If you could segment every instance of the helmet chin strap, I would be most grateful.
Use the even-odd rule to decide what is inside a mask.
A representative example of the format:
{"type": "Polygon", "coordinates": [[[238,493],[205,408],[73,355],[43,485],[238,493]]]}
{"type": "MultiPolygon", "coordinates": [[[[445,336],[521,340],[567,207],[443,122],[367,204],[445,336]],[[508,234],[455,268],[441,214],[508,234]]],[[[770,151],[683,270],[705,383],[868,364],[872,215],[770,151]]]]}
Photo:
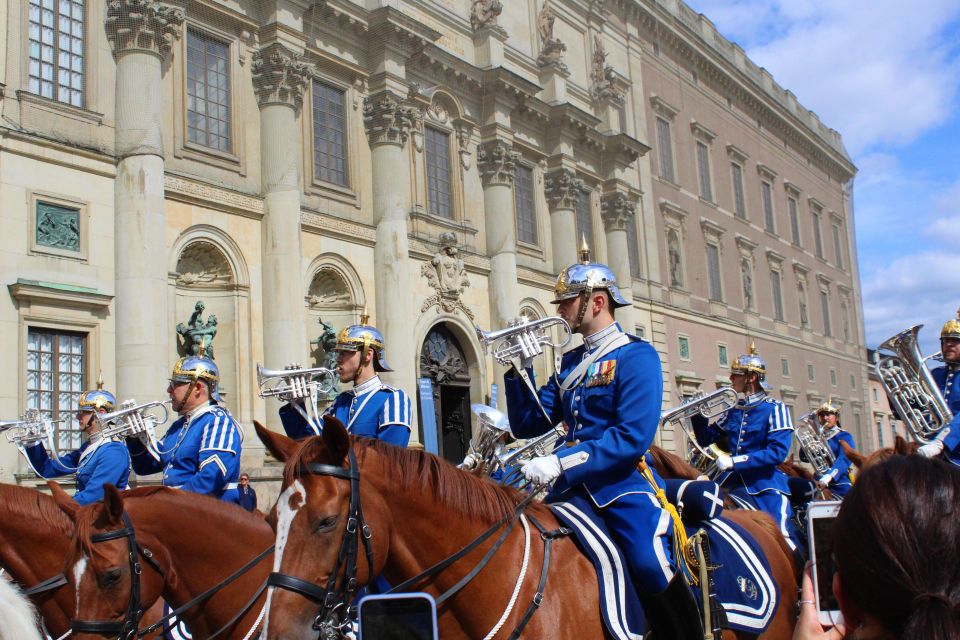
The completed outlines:
{"type": "Polygon", "coordinates": [[[355,386],[364,368],[366,356],[370,349],[370,343],[369,339],[365,337],[360,352],[360,358],[357,370],[352,381],[355,386]]]}
{"type": "Polygon", "coordinates": [[[591,294],[594,288],[587,286],[584,291],[584,296],[580,298],[580,302],[577,317],[574,325],[571,329],[575,332],[580,328],[588,306],[591,294]]]}

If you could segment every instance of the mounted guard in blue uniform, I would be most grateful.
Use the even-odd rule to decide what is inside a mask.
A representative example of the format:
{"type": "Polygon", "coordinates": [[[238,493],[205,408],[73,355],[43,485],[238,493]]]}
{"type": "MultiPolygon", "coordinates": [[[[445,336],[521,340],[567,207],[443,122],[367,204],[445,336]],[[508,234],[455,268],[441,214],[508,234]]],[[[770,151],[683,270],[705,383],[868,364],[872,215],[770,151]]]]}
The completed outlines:
{"type": "Polygon", "coordinates": [[[942,396],[953,416],[949,423],[933,441],[918,448],[917,452],[927,457],[933,457],[941,454],[954,465],[960,466],[960,378],[957,374],[960,369],[960,309],[958,309],[958,317],[947,321],[943,326],[940,334],[941,354],[944,365],[934,369],[930,372],[942,396]]]}
{"type": "MultiPolygon", "coordinates": [[[[337,353],[337,369],[342,384],[353,383],[353,388],[340,393],[322,414],[335,416],[354,435],[377,439],[402,447],[408,446],[411,430],[411,400],[404,391],[383,383],[378,373],[393,371],[385,360],[385,340],[380,331],[368,323],[369,317],[363,313],[359,324],[347,326],[338,333],[335,349],[337,353]]],[[[280,409],[279,414],[286,434],[294,439],[321,434],[322,422],[310,420],[301,407],[306,395],[288,397],[289,402],[280,409]]]]}
{"type": "Polygon", "coordinates": [[[562,420],[567,425],[566,446],[551,455],[534,458],[522,466],[522,474],[537,485],[556,481],[545,501],[563,501],[575,492],[585,492],[596,513],[606,523],[626,558],[631,579],[643,595],[648,618],[660,638],[703,638],[699,609],[675,563],[669,542],[674,522],[655,494],[664,485],[650,468],[643,475],[637,470],[658,429],[662,396],[662,369],[658,354],[650,344],[624,332],[614,319],[614,309],[631,304],[621,296],[613,272],[605,265],[589,261],[589,251],[581,250],[581,261],[560,272],[554,291],[559,316],[584,337],[584,344],[563,355],[558,372],[536,392],[530,355],[518,360],[504,378],[509,420],[514,436],[527,439],[546,433],[562,420]]]}
{"type": "Polygon", "coordinates": [[[130,471],[130,457],[122,442],[99,436],[100,425],[95,415],[113,412],[116,406],[116,397],[104,388],[100,379],[96,389],[86,391],[80,397],[76,417],[86,439],[78,449],[52,460],[42,443],[36,442],[22,448],[31,466],[38,476],[48,478],[76,474],[76,490],[74,498],[81,506],[101,500],[103,496],[103,484],[110,483],[121,489],[126,488],[130,471]]]}
{"type": "Polygon", "coordinates": [[[793,522],[787,476],[777,468],[789,456],[793,438],[793,428],[789,412],[784,404],[766,393],[769,387],[765,381],[766,365],[751,343],[750,352],[739,356],[731,365],[730,379],[732,388],[741,396],[739,402],[713,423],[702,417],[693,417],[692,422],[698,442],[705,446],[717,442],[724,451],[718,454],[715,464],[719,473],[716,479],[730,494],[766,513],[772,517],[792,550],[796,551],[801,538],[793,522]]]}
{"type": "MultiPolygon", "coordinates": [[[[855,449],[855,442],[853,436],[839,425],[839,409],[828,401],[819,407],[816,413],[817,420],[821,426],[820,436],[834,455],[834,462],[830,469],[817,480],[818,488],[829,489],[835,499],[842,499],[852,487],[851,470],[852,463],[845,453],[841,443],[845,441],[850,448],[855,449]]],[[[805,454],[801,450],[800,459],[806,461],[805,454]]]]}
{"type": "Polygon", "coordinates": [[[183,356],[175,363],[167,389],[173,408],[180,416],[170,427],[158,444],[159,459],[153,455],[139,438],[127,438],[126,442],[131,455],[134,471],[141,475],[163,472],[163,485],[215,497],[227,502],[239,503],[238,483],[243,433],[241,427],[219,402],[219,370],[214,361],[204,355],[183,356]]]}

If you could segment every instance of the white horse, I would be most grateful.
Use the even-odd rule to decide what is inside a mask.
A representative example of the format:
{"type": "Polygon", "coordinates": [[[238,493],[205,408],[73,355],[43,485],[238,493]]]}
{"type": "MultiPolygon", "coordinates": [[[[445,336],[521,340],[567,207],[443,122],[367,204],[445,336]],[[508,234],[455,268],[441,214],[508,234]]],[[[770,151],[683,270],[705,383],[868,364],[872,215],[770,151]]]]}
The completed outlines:
{"type": "Polygon", "coordinates": [[[0,579],[0,640],[42,640],[42,636],[38,629],[38,616],[33,606],[20,589],[3,576],[0,579]]]}

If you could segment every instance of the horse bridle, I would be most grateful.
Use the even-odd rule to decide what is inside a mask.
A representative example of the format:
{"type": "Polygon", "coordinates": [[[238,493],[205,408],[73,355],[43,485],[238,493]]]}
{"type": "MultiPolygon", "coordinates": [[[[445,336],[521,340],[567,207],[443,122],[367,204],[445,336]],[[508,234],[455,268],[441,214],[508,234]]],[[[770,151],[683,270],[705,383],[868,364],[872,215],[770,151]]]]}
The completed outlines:
{"type": "Polygon", "coordinates": [[[350,623],[350,607],[357,590],[357,538],[362,539],[370,576],[374,571],[374,562],[370,528],[364,520],[360,498],[360,472],[352,447],[348,453],[348,467],[317,463],[300,464],[299,472],[350,480],[350,499],[345,530],[337,558],[337,562],[327,581],[325,588],[299,578],[278,572],[271,573],[266,585],[291,591],[320,604],[320,609],[314,620],[313,627],[324,640],[342,637],[342,632],[350,623]],[[338,588],[336,583],[342,571],[343,577],[338,588]]]}
{"type": "Polygon", "coordinates": [[[140,576],[142,572],[142,566],[139,561],[140,554],[163,576],[163,570],[153,558],[153,554],[147,549],[138,544],[133,526],[128,514],[124,511],[121,515],[125,527],[121,529],[91,535],[90,539],[93,544],[123,538],[127,541],[131,580],[131,594],[123,621],[95,620],[87,620],[71,619],[71,633],[86,633],[116,636],[121,640],[131,640],[137,637],[139,622],[144,612],[141,606],[141,591],[140,576]]]}

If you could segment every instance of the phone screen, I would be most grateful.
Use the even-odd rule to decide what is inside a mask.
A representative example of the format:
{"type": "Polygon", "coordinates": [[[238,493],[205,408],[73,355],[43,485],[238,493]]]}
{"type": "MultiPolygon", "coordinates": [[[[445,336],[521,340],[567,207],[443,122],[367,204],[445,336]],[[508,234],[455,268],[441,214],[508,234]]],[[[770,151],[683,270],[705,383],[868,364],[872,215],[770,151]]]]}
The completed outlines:
{"type": "Polygon", "coordinates": [[[832,590],[833,577],[836,570],[833,554],[831,529],[834,522],[835,515],[826,517],[811,517],[809,523],[813,546],[811,553],[815,561],[813,566],[817,603],[817,609],[821,612],[839,612],[839,604],[832,590]]]}
{"type": "Polygon", "coordinates": [[[375,596],[364,598],[360,603],[359,621],[360,625],[360,640],[436,640],[436,623],[435,610],[430,599],[425,596],[408,596],[380,597],[375,596]]]}

